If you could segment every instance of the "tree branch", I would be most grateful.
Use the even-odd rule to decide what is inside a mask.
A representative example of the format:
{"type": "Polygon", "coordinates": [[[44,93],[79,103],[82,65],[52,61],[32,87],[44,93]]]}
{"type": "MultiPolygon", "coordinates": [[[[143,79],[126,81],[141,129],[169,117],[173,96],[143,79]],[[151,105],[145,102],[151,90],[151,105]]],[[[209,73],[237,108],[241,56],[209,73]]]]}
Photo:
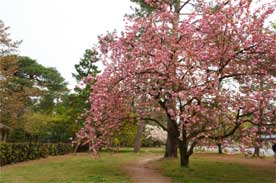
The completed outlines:
{"type": "Polygon", "coordinates": [[[176,10],[177,13],[181,13],[179,12],[192,0],[188,0],[182,4],[178,10],[176,10]]]}

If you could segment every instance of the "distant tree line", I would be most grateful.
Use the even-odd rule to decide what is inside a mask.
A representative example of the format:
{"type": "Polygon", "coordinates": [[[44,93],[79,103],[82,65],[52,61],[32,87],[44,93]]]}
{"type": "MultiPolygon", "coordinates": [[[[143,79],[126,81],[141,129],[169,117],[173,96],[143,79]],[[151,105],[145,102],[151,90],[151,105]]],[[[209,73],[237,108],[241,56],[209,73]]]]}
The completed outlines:
{"type": "MultiPolygon", "coordinates": [[[[70,142],[69,138],[75,136],[75,132],[79,130],[82,124],[81,114],[88,106],[88,94],[89,84],[83,89],[76,87],[74,92],[70,92],[64,79],[56,69],[51,67],[46,67],[40,64],[35,60],[26,56],[22,56],[18,54],[18,48],[21,41],[13,41],[8,33],[9,27],[5,26],[4,22],[0,20],[0,87],[0,123],[1,123],[11,128],[8,139],[8,141],[32,141],[55,142],[70,142]]],[[[76,72],[73,76],[79,81],[84,77],[90,74],[94,75],[99,72],[94,64],[89,61],[91,54],[93,54],[92,50],[86,50],[84,57],[76,66],[76,72]],[[86,72],[82,67],[89,68],[86,72]]]]}

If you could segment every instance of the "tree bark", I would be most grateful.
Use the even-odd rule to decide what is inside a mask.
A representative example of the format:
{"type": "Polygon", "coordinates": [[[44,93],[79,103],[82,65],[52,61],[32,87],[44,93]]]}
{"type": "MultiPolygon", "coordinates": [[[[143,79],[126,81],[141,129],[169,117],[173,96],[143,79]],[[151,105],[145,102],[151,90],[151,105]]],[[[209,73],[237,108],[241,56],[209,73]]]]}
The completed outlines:
{"type": "Polygon", "coordinates": [[[190,154],[191,156],[193,152],[193,148],[194,148],[196,144],[194,141],[192,144],[191,143],[189,148],[189,139],[187,137],[187,132],[185,128],[183,127],[181,134],[182,134],[181,139],[182,140],[178,139],[178,144],[180,155],[180,166],[186,168],[190,167],[189,166],[189,160],[190,154]]]}
{"type": "Polygon", "coordinates": [[[143,132],[144,124],[143,122],[138,122],[137,125],[137,132],[135,137],[134,146],[134,150],[132,150],[136,153],[140,151],[141,144],[141,140],[143,132]]]}
{"type": "Polygon", "coordinates": [[[186,145],[185,146],[185,142],[179,140],[178,143],[179,141],[178,145],[180,154],[180,166],[186,168],[190,167],[189,166],[189,160],[190,154],[188,153],[188,149],[186,145]]]}
{"type": "MultiPolygon", "coordinates": [[[[253,157],[260,157],[260,147],[261,141],[260,137],[261,133],[261,129],[262,119],[258,125],[257,137],[256,142],[254,149],[253,157]]],[[[260,110],[260,115],[263,116],[263,112],[264,111],[260,110]]]]}
{"type": "Polygon", "coordinates": [[[176,158],[177,156],[177,130],[173,125],[172,121],[168,118],[167,121],[167,138],[166,147],[165,151],[164,158],[176,158]]]}
{"type": "Polygon", "coordinates": [[[253,156],[256,157],[260,157],[260,147],[259,146],[255,146],[254,151],[254,152],[253,156]]]}
{"type": "Polygon", "coordinates": [[[218,154],[223,154],[222,148],[222,144],[220,143],[217,144],[218,148],[218,154]]]}
{"type": "Polygon", "coordinates": [[[177,139],[176,139],[170,135],[168,133],[167,138],[166,147],[165,151],[164,158],[177,158],[177,139]]]}

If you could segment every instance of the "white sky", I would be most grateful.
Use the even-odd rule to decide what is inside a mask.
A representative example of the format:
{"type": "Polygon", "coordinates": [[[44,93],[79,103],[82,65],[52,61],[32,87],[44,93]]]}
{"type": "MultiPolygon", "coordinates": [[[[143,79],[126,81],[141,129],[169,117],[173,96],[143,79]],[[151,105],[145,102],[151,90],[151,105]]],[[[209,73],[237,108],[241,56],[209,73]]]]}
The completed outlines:
{"type": "MultiPolygon", "coordinates": [[[[90,48],[97,42],[97,36],[106,32],[116,29],[121,31],[124,25],[123,18],[124,15],[131,12],[130,6],[133,5],[129,0],[0,0],[0,19],[4,21],[6,25],[11,27],[10,31],[11,37],[15,40],[24,40],[19,49],[21,55],[28,56],[36,60],[44,66],[56,67],[69,84],[69,88],[73,88],[76,83],[72,75],[74,71],[74,64],[77,64],[84,53],[85,49],[90,48]]],[[[260,2],[270,2],[274,0],[263,0],[260,2]]]]}
{"type": "Polygon", "coordinates": [[[10,27],[9,31],[13,40],[24,40],[20,47],[20,54],[35,59],[44,66],[56,67],[69,84],[69,88],[74,88],[75,81],[71,74],[74,70],[74,64],[77,64],[84,53],[85,49],[90,48],[97,42],[97,36],[106,32],[116,29],[121,31],[124,25],[123,18],[125,14],[131,12],[130,6],[133,5],[129,0],[0,0],[0,19],[4,21],[5,25],[10,27]]]}

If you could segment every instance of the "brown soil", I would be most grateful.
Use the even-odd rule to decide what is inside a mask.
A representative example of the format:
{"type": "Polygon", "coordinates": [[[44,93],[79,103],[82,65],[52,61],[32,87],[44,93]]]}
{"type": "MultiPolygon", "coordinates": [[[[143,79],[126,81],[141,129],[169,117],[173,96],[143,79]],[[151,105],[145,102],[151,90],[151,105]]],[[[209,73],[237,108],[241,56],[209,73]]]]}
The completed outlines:
{"type": "Polygon", "coordinates": [[[125,167],[124,168],[127,173],[131,176],[134,183],[169,183],[171,182],[169,178],[167,177],[162,176],[162,175],[149,167],[148,164],[150,161],[154,161],[160,159],[161,159],[161,157],[156,155],[149,155],[145,156],[141,157],[143,158],[138,159],[138,161],[134,163],[129,164],[125,167]]]}

